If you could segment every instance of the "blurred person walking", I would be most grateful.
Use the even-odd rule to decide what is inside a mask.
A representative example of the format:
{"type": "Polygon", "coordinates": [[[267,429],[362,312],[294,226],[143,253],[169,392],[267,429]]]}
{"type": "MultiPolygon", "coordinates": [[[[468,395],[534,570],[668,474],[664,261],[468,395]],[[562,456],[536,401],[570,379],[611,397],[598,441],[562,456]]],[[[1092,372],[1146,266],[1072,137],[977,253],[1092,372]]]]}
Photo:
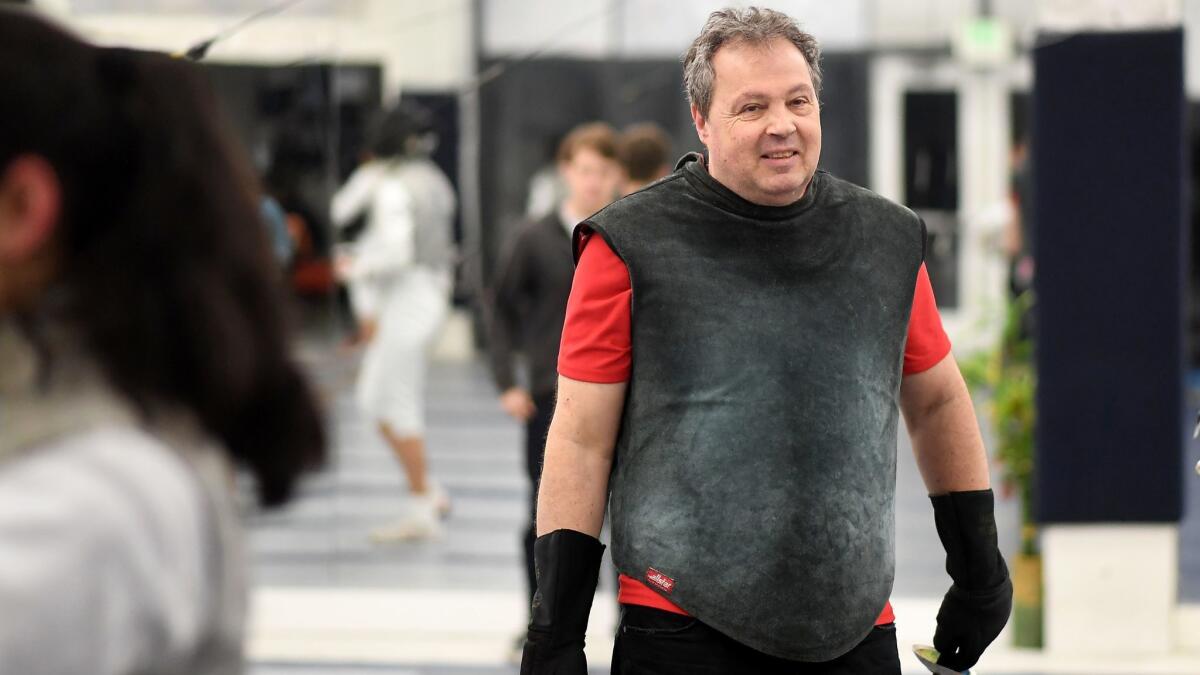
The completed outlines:
{"type": "Polygon", "coordinates": [[[1034,283],[1035,261],[1033,246],[1035,226],[1032,195],[1033,183],[1028,140],[1022,139],[1013,146],[1010,159],[1009,199],[1011,206],[1011,214],[1004,231],[1004,250],[1009,260],[1009,285],[1010,297],[1015,299],[1033,288],[1034,283]]]}
{"type": "Polygon", "coordinates": [[[537,485],[540,479],[546,434],[553,413],[559,344],[574,269],[569,236],[576,224],[613,201],[622,175],[616,160],[616,133],[607,123],[594,122],[574,127],[560,143],[556,160],[567,194],[557,207],[542,218],[522,224],[507,241],[494,283],[489,345],[494,379],[501,394],[500,405],[511,417],[525,424],[526,469],[530,484],[529,521],[523,537],[529,596],[531,600],[536,586],[533,561],[537,485]],[[518,351],[523,356],[528,370],[528,387],[518,384],[514,365],[518,351]]]}
{"type": "Polygon", "coordinates": [[[211,93],[193,65],[163,55],[91,46],[28,12],[0,9],[0,164],[0,608],[0,672],[24,675],[179,673],[211,675],[243,672],[246,570],[231,467],[244,466],[255,477],[259,502],[269,507],[287,502],[302,471],[319,466],[326,455],[323,422],[310,388],[290,356],[283,324],[280,283],[259,210],[259,197],[248,161],[233,146],[211,93]]]}
{"type": "Polygon", "coordinates": [[[338,276],[349,283],[352,303],[367,346],[356,390],[359,406],[372,418],[406,474],[410,495],[400,519],[371,531],[371,539],[381,543],[433,537],[440,535],[439,517],[449,512],[449,499],[429,475],[424,436],[425,425],[424,394],[429,350],[448,312],[451,298],[454,254],[452,231],[456,200],[451,183],[430,158],[436,144],[428,111],[404,104],[383,114],[373,125],[368,160],[356,170],[332,199],[331,214],[335,226],[346,227],[365,214],[366,226],[349,251],[338,256],[335,264],[338,276]]]}
{"type": "Polygon", "coordinates": [[[617,158],[624,172],[624,178],[621,192],[622,196],[626,196],[670,174],[671,143],[669,138],[662,128],[651,122],[633,124],[620,134],[617,145],[617,158]]]}

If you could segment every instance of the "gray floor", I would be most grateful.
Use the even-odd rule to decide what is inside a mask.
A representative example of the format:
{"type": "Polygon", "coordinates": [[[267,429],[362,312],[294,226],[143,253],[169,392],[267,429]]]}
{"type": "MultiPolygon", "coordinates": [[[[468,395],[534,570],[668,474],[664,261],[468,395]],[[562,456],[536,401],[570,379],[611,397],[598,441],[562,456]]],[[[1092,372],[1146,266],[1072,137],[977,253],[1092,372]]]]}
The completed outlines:
{"type": "MultiPolygon", "coordinates": [[[[300,498],[284,510],[253,516],[251,536],[255,581],[262,585],[460,589],[520,589],[524,584],[519,542],[528,490],[524,476],[520,429],[499,411],[485,367],[479,362],[435,365],[430,375],[428,399],[428,443],[432,472],[452,496],[454,507],[444,539],[434,543],[379,548],[368,543],[367,531],[399,513],[403,491],[401,473],[375,431],[356,411],[350,394],[356,357],[332,350],[308,350],[308,356],[332,412],[334,456],[329,468],[305,483],[300,498]]],[[[905,434],[901,434],[898,453],[896,596],[939,597],[947,587],[942,550],[933,526],[931,510],[905,434]]],[[[294,663],[257,663],[254,675],[298,675],[317,672],[344,675],[427,673],[431,675],[512,673],[510,668],[468,669],[430,665],[360,666],[310,665],[294,663]]],[[[1200,489],[1189,489],[1188,517],[1182,538],[1181,589],[1185,599],[1200,599],[1200,489]]],[[[1007,555],[1016,548],[1018,525],[1016,500],[1000,500],[997,517],[1001,544],[1007,555]]]]}
{"type": "MultiPolygon", "coordinates": [[[[453,498],[454,512],[447,524],[447,535],[441,542],[397,547],[372,547],[365,534],[400,511],[403,491],[401,472],[373,428],[358,415],[348,391],[353,375],[352,361],[343,355],[320,362],[320,378],[332,404],[336,456],[326,471],[305,483],[301,497],[284,510],[255,516],[251,523],[256,581],[263,585],[506,589],[520,587],[522,580],[519,540],[528,488],[523,471],[520,429],[499,411],[483,364],[436,364],[429,380],[428,439],[431,470],[453,498]]],[[[940,596],[946,589],[942,550],[933,527],[931,510],[905,435],[901,434],[897,475],[897,569],[895,594],[907,596],[940,596]]],[[[999,503],[998,522],[1001,542],[1010,551],[1015,545],[1018,524],[1014,501],[999,503]]]]}
{"type": "Polygon", "coordinates": [[[254,517],[252,538],[256,580],[263,585],[428,588],[510,588],[519,584],[517,533],[527,493],[517,449],[520,431],[499,412],[480,364],[438,365],[431,374],[428,401],[428,445],[432,473],[451,495],[454,510],[443,539],[435,543],[385,547],[372,547],[367,538],[368,530],[395,518],[402,508],[403,476],[375,429],[356,412],[349,390],[353,377],[352,361],[343,355],[321,364],[319,375],[333,410],[334,458],[327,470],[306,483],[301,498],[284,510],[254,517]]]}

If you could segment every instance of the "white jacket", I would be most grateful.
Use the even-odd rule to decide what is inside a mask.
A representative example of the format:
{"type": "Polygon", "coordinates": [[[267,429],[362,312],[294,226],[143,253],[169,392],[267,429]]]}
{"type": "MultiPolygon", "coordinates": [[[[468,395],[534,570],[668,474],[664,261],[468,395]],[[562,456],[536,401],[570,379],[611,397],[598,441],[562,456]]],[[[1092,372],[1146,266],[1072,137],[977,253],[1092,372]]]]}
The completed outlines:
{"type": "Polygon", "coordinates": [[[0,322],[0,673],[27,675],[227,674],[243,672],[242,637],[245,603],[244,561],[224,457],[180,417],[147,430],[122,399],[113,393],[86,359],[61,349],[53,350],[54,365],[48,382],[43,383],[29,341],[7,320],[0,322]]]}

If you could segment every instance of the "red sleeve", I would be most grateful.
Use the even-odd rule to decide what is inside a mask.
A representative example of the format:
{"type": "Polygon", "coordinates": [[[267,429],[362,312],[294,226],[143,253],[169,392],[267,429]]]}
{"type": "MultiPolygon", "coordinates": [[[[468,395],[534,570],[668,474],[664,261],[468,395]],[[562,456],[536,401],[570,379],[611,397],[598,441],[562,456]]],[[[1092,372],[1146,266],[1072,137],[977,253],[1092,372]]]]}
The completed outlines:
{"type": "Polygon", "coordinates": [[[904,356],[903,375],[909,375],[924,372],[941,362],[949,353],[951,348],[950,341],[943,328],[926,267],[923,263],[919,271],[915,289],[904,356]]]}
{"type": "Polygon", "coordinates": [[[582,250],[576,269],[568,302],[559,353],[558,370],[561,375],[576,380],[597,383],[616,383],[628,380],[631,367],[631,284],[627,267],[601,237],[586,235],[580,244],[582,250]]]}
{"type": "MultiPolygon", "coordinates": [[[[582,251],[569,297],[559,356],[558,370],[561,375],[577,380],[598,383],[626,382],[630,374],[631,354],[630,311],[631,287],[627,268],[602,238],[587,236],[582,243],[582,251]]],[[[938,363],[950,353],[951,343],[943,328],[926,268],[922,264],[917,278],[905,352],[903,372],[908,375],[924,372],[938,363]]]]}

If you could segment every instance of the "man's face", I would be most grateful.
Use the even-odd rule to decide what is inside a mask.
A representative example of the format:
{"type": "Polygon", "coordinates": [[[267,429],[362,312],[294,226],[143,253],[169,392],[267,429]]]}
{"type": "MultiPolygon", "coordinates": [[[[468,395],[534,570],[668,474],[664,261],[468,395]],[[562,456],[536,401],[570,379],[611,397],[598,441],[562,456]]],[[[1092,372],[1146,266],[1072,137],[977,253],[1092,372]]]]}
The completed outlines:
{"type": "Polygon", "coordinates": [[[559,168],[567,189],[566,201],[569,208],[584,216],[591,215],[605,206],[613,200],[623,174],[616,160],[607,158],[590,147],[583,146],[576,149],[570,159],[561,163],[559,168]]]}
{"type": "Polygon", "coordinates": [[[715,75],[711,106],[706,116],[693,106],[692,115],[700,139],[709,150],[709,173],[718,181],[748,201],[761,205],[782,206],[800,200],[817,166],[821,148],[820,111],[808,65],[800,51],[790,41],[780,38],[763,45],[736,42],[720,47],[712,59],[715,75]]]}

